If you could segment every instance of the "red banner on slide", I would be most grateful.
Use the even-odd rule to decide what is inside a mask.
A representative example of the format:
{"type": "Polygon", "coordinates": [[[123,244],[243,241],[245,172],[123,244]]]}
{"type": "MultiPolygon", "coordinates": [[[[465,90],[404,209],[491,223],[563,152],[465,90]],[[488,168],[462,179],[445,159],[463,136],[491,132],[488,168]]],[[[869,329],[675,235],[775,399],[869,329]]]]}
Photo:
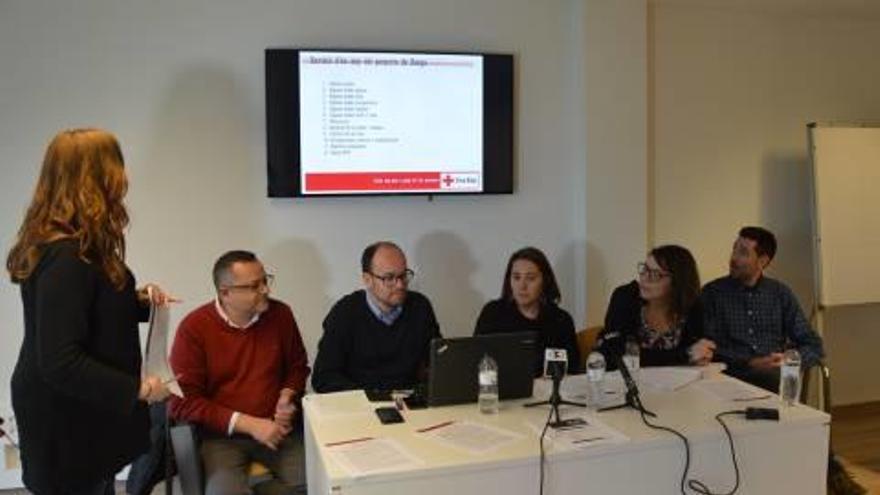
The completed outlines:
{"type": "Polygon", "coordinates": [[[418,190],[440,190],[441,186],[440,180],[441,176],[440,172],[371,172],[367,173],[305,173],[305,192],[358,191],[395,191],[418,190]]]}

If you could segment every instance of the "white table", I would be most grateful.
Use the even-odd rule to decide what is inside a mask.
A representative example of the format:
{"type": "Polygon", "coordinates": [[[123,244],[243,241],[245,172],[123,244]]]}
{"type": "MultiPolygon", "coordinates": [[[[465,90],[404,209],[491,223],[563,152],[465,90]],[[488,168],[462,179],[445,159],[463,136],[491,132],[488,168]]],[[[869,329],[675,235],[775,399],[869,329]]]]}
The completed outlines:
{"type": "MultiPolygon", "coordinates": [[[[311,394],[304,398],[306,457],[310,495],[469,494],[537,494],[539,487],[539,436],[526,422],[547,418],[548,408],[522,408],[523,401],[504,401],[497,416],[480,415],[475,404],[403,412],[407,422],[395,425],[381,425],[373,412],[377,404],[368,402],[362,391],[320,395],[311,394]],[[327,444],[364,437],[391,438],[423,462],[418,468],[354,477],[331,457],[327,444]],[[521,434],[521,439],[483,455],[473,455],[429,440],[414,430],[449,420],[483,422],[521,434]]],[[[646,427],[636,411],[625,409],[598,413],[598,419],[629,437],[628,442],[561,451],[545,441],[547,455],[544,492],[549,495],[580,493],[625,494],[678,494],[684,461],[684,448],[680,438],[646,427]]],[[[747,421],[741,416],[725,417],[734,439],[741,477],[739,494],[825,494],[830,416],[807,406],[780,408],[781,421],[747,421]]],[[[727,440],[721,427],[713,418],[718,412],[753,407],[780,407],[777,397],[743,403],[721,399],[705,390],[699,381],[672,392],[642,391],[644,405],[659,415],[653,422],[684,432],[691,442],[691,465],[688,478],[698,478],[716,492],[728,492],[735,481],[727,440]]],[[[701,380],[731,381],[754,392],[755,388],[721,374],[701,380]]],[[[563,418],[586,414],[582,409],[564,408],[563,418]]]]}

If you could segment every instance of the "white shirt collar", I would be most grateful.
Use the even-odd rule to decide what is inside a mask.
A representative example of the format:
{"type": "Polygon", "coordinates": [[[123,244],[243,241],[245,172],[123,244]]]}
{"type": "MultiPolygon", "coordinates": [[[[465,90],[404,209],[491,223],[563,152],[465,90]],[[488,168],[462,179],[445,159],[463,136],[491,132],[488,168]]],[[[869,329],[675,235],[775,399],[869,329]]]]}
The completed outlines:
{"type": "Polygon", "coordinates": [[[233,328],[243,330],[248,328],[255,324],[259,320],[261,313],[256,313],[246,324],[242,326],[238,325],[231,320],[224,310],[219,300],[219,298],[215,298],[215,308],[220,317],[223,319],[226,324],[233,328]]]}

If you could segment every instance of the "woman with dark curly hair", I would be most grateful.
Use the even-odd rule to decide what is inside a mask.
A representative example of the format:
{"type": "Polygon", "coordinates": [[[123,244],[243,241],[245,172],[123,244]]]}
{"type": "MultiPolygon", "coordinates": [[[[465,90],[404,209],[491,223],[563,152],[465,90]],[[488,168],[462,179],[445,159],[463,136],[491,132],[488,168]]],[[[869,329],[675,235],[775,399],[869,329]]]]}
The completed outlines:
{"type": "MultiPolygon", "coordinates": [[[[619,287],[613,292],[605,319],[605,325],[597,341],[597,349],[608,358],[619,357],[624,353],[627,342],[636,342],[640,349],[640,365],[653,366],[690,364],[705,365],[711,361],[715,345],[712,341],[703,338],[703,320],[701,306],[699,302],[700,281],[695,260],[686,248],[675,245],[665,245],[651,249],[644,262],[637,264],[638,276],[637,280],[619,287]]],[[[615,367],[616,359],[608,359],[610,367],[615,367]]]]}

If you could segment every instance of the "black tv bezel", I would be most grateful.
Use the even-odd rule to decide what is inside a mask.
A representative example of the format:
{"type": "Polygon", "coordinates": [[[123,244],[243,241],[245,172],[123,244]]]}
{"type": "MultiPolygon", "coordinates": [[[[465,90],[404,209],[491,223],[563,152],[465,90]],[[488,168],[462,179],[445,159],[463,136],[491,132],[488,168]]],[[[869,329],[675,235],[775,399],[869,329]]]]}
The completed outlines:
{"type": "Polygon", "coordinates": [[[270,198],[308,197],[423,196],[490,195],[513,194],[514,156],[514,86],[513,55],[482,52],[426,51],[418,50],[354,49],[320,48],[267,48],[265,53],[266,119],[267,151],[267,191],[270,198]],[[404,54],[461,55],[478,55],[483,57],[484,76],[483,87],[483,191],[452,191],[414,192],[404,191],[320,194],[302,194],[300,179],[300,154],[299,73],[298,54],[304,51],[335,53],[346,52],[404,54]]]}

